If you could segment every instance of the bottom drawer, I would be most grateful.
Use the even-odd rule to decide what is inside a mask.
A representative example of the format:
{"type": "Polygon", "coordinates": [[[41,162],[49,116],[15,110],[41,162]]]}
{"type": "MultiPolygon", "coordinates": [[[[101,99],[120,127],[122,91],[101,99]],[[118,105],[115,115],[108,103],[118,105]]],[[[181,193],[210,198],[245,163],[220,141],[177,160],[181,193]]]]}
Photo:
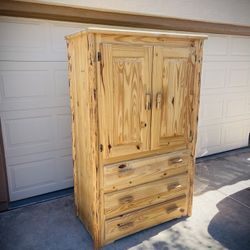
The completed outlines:
{"type": "Polygon", "coordinates": [[[187,207],[186,200],[187,202],[186,195],[183,195],[163,203],[153,206],[137,211],[122,215],[109,220],[105,221],[105,241],[110,242],[122,237],[133,233],[152,226],[162,223],[166,221],[186,215],[186,209],[187,207]]]}

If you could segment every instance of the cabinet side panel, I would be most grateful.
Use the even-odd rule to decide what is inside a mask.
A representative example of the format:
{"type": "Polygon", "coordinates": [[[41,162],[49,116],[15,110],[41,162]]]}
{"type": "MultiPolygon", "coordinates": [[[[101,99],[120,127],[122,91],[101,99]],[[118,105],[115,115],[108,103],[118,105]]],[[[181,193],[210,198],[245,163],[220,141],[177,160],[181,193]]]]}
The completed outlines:
{"type": "Polygon", "coordinates": [[[188,203],[188,215],[191,216],[192,212],[193,195],[194,187],[195,164],[195,154],[197,138],[198,117],[199,111],[200,95],[201,73],[202,64],[203,48],[203,40],[197,40],[194,42],[194,46],[196,49],[196,59],[194,73],[194,80],[189,82],[190,86],[189,87],[189,104],[188,106],[189,110],[189,114],[190,120],[188,126],[189,124],[189,142],[190,140],[189,148],[191,153],[192,159],[189,165],[189,177],[190,187],[188,203]]]}
{"type": "Polygon", "coordinates": [[[81,36],[75,37],[68,42],[69,60],[70,91],[71,95],[72,124],[74,176],[75,194],[75,201],[78,215],[96,242],[99,230],[98,227],[98,205],[97,201],[98,193],[97,187],[98,181],[97,175],[98,167],[98,144],[97,121],[97,110],[96,89],[95,56],[94,35],[90,34],[82,34],[81,36]]]}

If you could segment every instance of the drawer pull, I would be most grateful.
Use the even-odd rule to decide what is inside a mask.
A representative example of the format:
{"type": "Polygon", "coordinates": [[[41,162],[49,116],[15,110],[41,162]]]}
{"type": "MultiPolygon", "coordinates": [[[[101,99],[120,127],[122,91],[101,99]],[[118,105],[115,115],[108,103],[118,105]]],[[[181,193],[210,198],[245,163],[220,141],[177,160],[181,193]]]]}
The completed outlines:
{"type": "Polygon", "coordinates": [[[119,176],[130,175],[134,172],[134,169],[129,167],[129,166],[125,164],[122,164],[118,166],[118,172],[119,176]]]}
{"type": "Polygon", "coordinates": [[[176,183],[172,183],[168,185],[168,190],[172,190],[182,188],[182,185],[177,182],[176,183]]]}
{"type": "Polygon", "coordinates": [[[128,166],[125,164],[121,164],[121,166],[120,164],[118,168],[121,169],[123,169],[128,166]]]}
{"type": "Polygon", "coordinates": [[[169,159],[169,164],[176,164],[184,162],[183,161],[183,159],[179,157],[175,158],[169,159]]]}
{"type": "Polygon", "coordinates": [[[132,222],[127,222],[129,223],[125,223],[117,224],[117,225],[120,230],[124,230],[129,228],[133,226],[135,224],[132,222]]]}
{"type": "Polygon", "coordinates": [[[119,202],[122,204],[128,203],[134,200],[133,196],[131,195],[127,195],[129,196],[125,196],[119,199],[119,202]]]}
{"type": "Polygon", "coordinates": [[[178,209],[177,205],[173,205],[173,206],[166,208],[166,212],[169,213],[171,213],[178,209]]]}

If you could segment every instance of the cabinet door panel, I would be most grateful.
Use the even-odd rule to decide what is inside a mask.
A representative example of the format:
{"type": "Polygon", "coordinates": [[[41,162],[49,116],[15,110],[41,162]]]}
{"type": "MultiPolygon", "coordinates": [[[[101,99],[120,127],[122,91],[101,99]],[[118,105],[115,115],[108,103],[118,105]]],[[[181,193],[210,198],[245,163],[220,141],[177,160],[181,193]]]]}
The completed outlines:
{"type": "Polygon", "coordinates": [[[192,62],[193,57],[191,48],[171,48],[156,46],[154,53],[153,91],[153,99],[154,97],[152,112],[152,122],[151,145],[151,149],[168,148],[179,149],[187,147],[188,139],[188,123],[189,119],[188,114],[188,100],[189,86],[193,80],[194,66],[192,62]]]}
{"type": "Polygon", "coordinates": [[[101,81],[100,92],[101,90],[99,109],[101,111],[99,115],[100,119],[100,126],[101,140],[103,144],[104,159],[133,154],[149,150],[150,136],[150,128],[151,110],[146,106],[147,94],[151,94],[152,47],[146,46],[138,46],[111,44],[102,44],[101,81]]]}

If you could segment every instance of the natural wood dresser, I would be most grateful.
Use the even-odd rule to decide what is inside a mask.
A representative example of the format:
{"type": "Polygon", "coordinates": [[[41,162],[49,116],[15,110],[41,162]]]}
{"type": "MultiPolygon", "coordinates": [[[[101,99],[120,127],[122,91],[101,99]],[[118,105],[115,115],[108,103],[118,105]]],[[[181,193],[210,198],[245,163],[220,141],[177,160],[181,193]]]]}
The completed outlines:
{"type": "Polygon", "coordinates": [[[90,28],[79,33],[67,36],[70,91],[71,101],[74,175],[76,212],[94,239],[96,249],[119,238],[178,217],[191,215],[192,207],[195,143],[196,144],[203,41],[207,37],[200,35],[130,31],[120,30],[90,28]]]}

